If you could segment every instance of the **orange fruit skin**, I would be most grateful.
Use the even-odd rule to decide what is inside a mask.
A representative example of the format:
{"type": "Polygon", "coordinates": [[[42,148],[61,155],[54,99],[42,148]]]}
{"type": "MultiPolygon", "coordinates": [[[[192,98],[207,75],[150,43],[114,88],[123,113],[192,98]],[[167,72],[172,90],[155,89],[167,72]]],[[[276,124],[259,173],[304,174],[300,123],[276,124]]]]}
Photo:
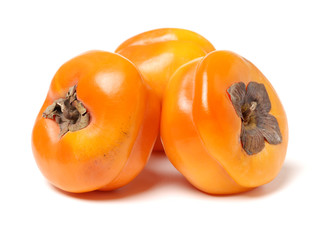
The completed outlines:
{"type": "Polygon", "coordinates": [[[42,173],[54,186],[69,192],[86,192],[96,190],[111,190],[126,185],[142,170],[148,159],[157,136],[158,125],[149,123],[159,122],[160,110],[156,97],[144,83],[140,73],[130,61],[116,54],[100,51],[91,51],[76,57],[62,65],[53,78],[45,101],[36,119],[32,134],[32,149],[38,166],[42,173]],[[54,120],[43,118],[42,114],[45,110],[54,100],[64,97],[69,88],[77,84],[77,98],[85,106],[91,117],[89,125],[85,128],[75,132],[67,132],[64,136],[59,137],[60,128],[54,120]]]}
{"type": "MultiPolygon", "coordinates": [[[[194,59],[205,56],[208,53],[215,50],[212,44],[207,39],[196,33],[185,29],[169,28],[165,28],[161,29],[157,29],[142,33],[131,38],[122,43],[116,50],[116,52],[132,61],[138,68],[142,74],[146,82],[154,92],[158,98],[160,102],[162,101],[163,93],[170,78],[177,69],[184,64],[194,59]]],[[[163,150],[159,137],[155,145],[155,150],[163,150]]]]}
{"type": "Polygon", "coordinates": [[[274,179],[280,170],[285,158],[288,141],[288,128],[286,114],[277,94],[265,76],[251,63],[233,52],[225,51],[214,51],[205,57],[190,62],[179,68],[170,81],[166,90],[162,106],[161,127],[161,137],[166,154],[175,167],[198,189],[210,194],[232,194],[246,191],[267,183],[274,179]],[[240,140],[241,120],[236,113],[226,90],[235,82],[243,82],[247,85],[251,81],[265,84],[272,106],[270,113],[277,118],[283,139],[282,143],[275,145],[271,145],[266,142],[265,147],[259,154],[249,155],[243,150],[240,140]]]}

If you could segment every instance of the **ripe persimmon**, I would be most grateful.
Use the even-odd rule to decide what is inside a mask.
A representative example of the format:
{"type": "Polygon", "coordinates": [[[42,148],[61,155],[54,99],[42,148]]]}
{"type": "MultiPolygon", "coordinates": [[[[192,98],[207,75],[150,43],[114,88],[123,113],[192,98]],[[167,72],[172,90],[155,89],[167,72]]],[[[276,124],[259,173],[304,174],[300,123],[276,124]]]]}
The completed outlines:
{"type": "MultiPolygon", "coordinates": [[[[212,44],[207,39],[196,33],[185,29],[167,28],[157,29],[139,34],[123,42],[116,50],[116,52],[132,61],[138,68],[141,72],[146,82],[156,94],[160,101],[162,101],[162,97],[168,81],[172,75],[179,67],[193,59],[205,56],[208,53],[215,50],[212,44]]],[[[161,143],[158,139],[155,145],[155,150],[163,150],[161,143]]]]}
{"type": "Polygon", "coordinates": [[[196,188],[211,194],[231,194],[245,191],[270,182],[278,173],[284,161],[288,142],[288,130],[286,114],[277,94],[268,80],[252,63],[236,54],[228,51],[214,51],[203,58],[199,58],[184,65],[177,70],[168,84],[162,106],[161,129],[161,137],[166,154],[172,163],[196,188]]]}
{"type": "Polygon", "coordinates": [[[140,74],[135,65],[121,55],[100,51],[91,51],[76,57],[62,65],[53,78],[45,101],[36,119],[32,135],[32,148],[38,166],[45,177],[54,185],[63,190],[71,192],[85,192],[95,190],[110,190],[118,188],[127,184],[142,170],[148,159],[157,136],[160,110],[156,97],[144,83],[140,74]]]}

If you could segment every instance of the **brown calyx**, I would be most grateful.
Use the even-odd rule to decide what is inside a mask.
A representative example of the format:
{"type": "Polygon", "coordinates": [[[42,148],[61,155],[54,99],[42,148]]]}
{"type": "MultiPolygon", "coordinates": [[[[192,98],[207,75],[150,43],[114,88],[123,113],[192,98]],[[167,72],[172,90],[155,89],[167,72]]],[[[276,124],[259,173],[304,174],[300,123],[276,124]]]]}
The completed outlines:
{"type": "Polygon", "coordinates": [[[76,92],[76,85],[71,87],[66,95],[66,97],[55,100],[51,105],[47,107],[45,111],[43,112],[42,117],[55,120],[58,124],[60,128],[60,132],[59,136],[61,137],[69,131],[73,132],[84,128],[89,125],[90,115],[86,109],[81,102],[77,99],[76,92]]]}
{"type": "Polygon", "coordinates": [[[265,146],[265,140],[270,144],[279,144],[282,142],[282,138],[278,123],[275,117],[268,112],[271,110],[271,103],[267,92],[264,85],[256,82],[250,82],[246,88],[245,84],[241,82],[233,84],[228,90],[229,96],[237,114],[242,119],[240,139],[243,148],[248,155],[258,154],[265,146]]]}

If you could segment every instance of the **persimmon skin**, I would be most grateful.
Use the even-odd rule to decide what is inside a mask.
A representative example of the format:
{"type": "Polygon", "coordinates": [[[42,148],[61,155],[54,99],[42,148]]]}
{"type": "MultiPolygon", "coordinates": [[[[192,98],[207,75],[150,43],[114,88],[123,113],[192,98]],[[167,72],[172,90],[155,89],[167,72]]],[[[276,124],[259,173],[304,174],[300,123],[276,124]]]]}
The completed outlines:
{"type": "Polygon", "coordinates": [[[45,101],[36,119],[32,134],[32,149],[38,166],[42,173],[54,186],[69,192],[86,192],[99,189],[104,190],[111,190],[123,186],[132,180],[144,167],[153,147],[158,131],[158,125],[149,122],[158,123],[160,113],[160,109],[155,96],[144,83],[140,73],[130,61],[117,54],[100,51],[91,51],[76,57],[62,65],[53,78],[45,101]],[[64,136],[59,137],[60,128],[54,120],[43,118],[42,114],[53,101],[64,96],[70,87],[77,85],[76,91],[78,100],[85,106],[91,117],[90,123],[87,127],[75,132],[67,132],[64,136]]]}
{"type": "MultiPolygon", "coordinates": [[[[163,93],[169,80],[174,72],[182,65],[194,59],[205,56],[208,53],[215,50],[212,44],[207,39],[196,33],[185,29],[169,28],[161,28],[142,33],[131,38],[122,43],[116,50],[116,52],[132,61],[138,68],[141,72],[146,82],[151,88],[154,91],[160,102],[162,101],[163,93]]],[[[159,137],[155,145],[155,150],[163,150],[159,137]]]]}
{"type": "Polygon", "coordinates": [[[288,129],[286,116],[282,105],[272,86],[260,71],[248,61],[236,54],[228,51],[215,51],[202,58],[188,63],[177,70],[170,81],[166,90],[162,106],[161,127],[161,137],[166,154],[175,167],[199,190],[212,194],[232,194],[246,191],[269,182],[277,175],[283,163],[286,153],[288,138],[288,129]],[[277,145],[271,145],[266,142],[265,147],[260,153],[253,155],[248,155],[242,147],[240,140],[241,120],[236,113],[229,96],[226,90],[233,84],[241,81],[247,84],[251,81],[265,84],[272,106],[270,113],[277,118],[282,135],[283,141],[277,145]]]}
{"type": "Polygon", "coordinates": [[[172,163],[187,179],[194,186],[204,192],[212,194],[230,194],[249,190],[250,189],[238,185],[226,172],[218,161],[208,154],[207,150],[199,137],[192,118],[192,105],[195,83],[193,78],[198,65],[201,59],[197,59],[182,66],[173,76],[168,85],[163,102],[162,108],[161,129],[161,137],[163,142],[165,151],[169,159],[172,163]]]}

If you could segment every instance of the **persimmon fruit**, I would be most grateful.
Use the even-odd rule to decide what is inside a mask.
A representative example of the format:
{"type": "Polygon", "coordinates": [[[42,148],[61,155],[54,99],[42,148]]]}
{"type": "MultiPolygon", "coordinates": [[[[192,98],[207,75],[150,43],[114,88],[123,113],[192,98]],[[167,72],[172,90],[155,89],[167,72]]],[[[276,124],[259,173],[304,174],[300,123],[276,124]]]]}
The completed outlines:
{"type": "Polygon", "coordinates": [[[232,194],[246,191],[267,183],[274,179],[279,172],[285,159],[288,141],[288,128],[286,114],[277,94],[268,80],[251,62],[233,52],[225,51],[215,51],[202,58],[196,59],[180,67],[172,77],[168,84],[162,104],[161,131],[162,142],[166,153],[170,161],[186,178],[193,185],[200,190],[210,194],[232,194]]]}
{"type": "Polygon", "coordinates": [[[32,135],[32,148],[38,166],[43,174],[54,186],[69,192],[86,192],[96,190],[112,190],[123,186],[130,182],[144,167],[151,152],[158,133],[160,109],[155,95],[144,82],[135,65],[125,58],[117,54],[101,51],[91,51],[76,57],[63,64],[53,78],[45,101],[36,119],[32,135]]]}
{"type": "MultiPolygon", "coordinates": [[[[163,93],[169,80],[174,72],[182,65],[194,59],[205,56],[208,53],[215,50],[214,46],[206,39],[200,35],[194,32],[188,30],[175,28],[163,28],[149,31],[139,34],[123,42],[116,50],[116,52],[132,61],[138,68],[141,72],[146,82],[151,88],[154,91],[160,102],[162,101],[163,93]]],[[[159,137],[155,145],[155,150],[163,150],[159,137]]]]}

